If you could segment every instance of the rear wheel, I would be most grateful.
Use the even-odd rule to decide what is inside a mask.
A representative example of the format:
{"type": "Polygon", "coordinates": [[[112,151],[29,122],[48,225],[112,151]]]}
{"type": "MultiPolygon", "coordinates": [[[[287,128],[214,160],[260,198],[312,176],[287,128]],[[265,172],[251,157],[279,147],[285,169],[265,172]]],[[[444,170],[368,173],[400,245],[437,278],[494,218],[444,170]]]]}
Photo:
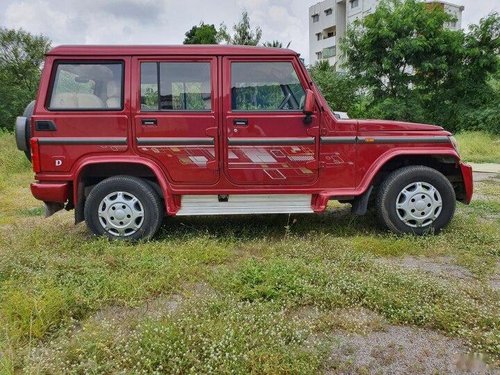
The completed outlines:
{"type": "Polygon", "coordinates": [[[159,196],[147,182],[139,178],[130,176],[115,176],[102,181],[93,188],[86,200],[84,211],[86,224],[95,235],[104,235],[113,239],[125,239],[130,240],[149,239],[155,234],[161,225],[164,211],[159,196]]]}
{"type": "Polygon", "coordinates": [[[449,223],[454,214],[456,203],[455,193],[451,184],[445,176],[436,170],[423,166],[410,166],[396,170],[389,175],[379,188],[376,204],[379,220],[392,231],[396,233],[411,233],[419,235],[430,233],[437,233],[449,223]]]}

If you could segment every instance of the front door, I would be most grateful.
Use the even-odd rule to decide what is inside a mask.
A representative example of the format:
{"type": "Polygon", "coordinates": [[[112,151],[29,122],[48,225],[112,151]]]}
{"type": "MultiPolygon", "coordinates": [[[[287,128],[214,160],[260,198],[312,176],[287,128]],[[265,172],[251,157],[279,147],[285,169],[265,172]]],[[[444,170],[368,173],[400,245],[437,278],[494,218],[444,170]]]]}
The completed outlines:
{"type": "Polygon", "coordinates": [[[224,81],[223,85],[224,95],[223,111],[224,115],[223,139],[224,145],[224,166],[227,177],[235,184],[292,186],[309,185],[315,182],[318,176],[319,119],[314,115],[310,122],[304,121],[305,116],[302,111],[306,85],[304,78],[300,73],[298,60],[290,59],[264,59],[233,57],[226,57],[223,62],[224,81]]]}
{"type": "Polygon", "coordinates": [[[184,58],[180,57],[170,58],[157,58],[150,57],[133,59],[137,80],[134,90],[136,103],[136,112],[134,117],[136,140],[136,145],[138,152],[155,160],[162,165],[170,181],[175,184],[186,185],[215,184],[219,178],[218,159],[217,84],[217,58],[184,58]]]}

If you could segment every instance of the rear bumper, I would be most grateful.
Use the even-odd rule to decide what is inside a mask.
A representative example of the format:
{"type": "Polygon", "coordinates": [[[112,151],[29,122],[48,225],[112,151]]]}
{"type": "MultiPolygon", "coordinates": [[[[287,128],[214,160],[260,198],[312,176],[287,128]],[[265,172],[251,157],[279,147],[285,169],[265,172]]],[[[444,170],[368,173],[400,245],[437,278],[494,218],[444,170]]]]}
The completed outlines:
{"type": "Polygon", "coordinates": [[[46,202],[52,202],[65,203],[69,199],[70,187],[70,183],[42,183],[36,182],[31,184],[31,191],[34,197],[39,200],[46,202]]]}
{"type": "Polygon", "coordinates": [[[468,204],[470,203],[472,198],[473,192],[473,174],[472,167],[466,163],[460,162],[460,167],[462,175],[464,185],[465,195],[465,199],[462,203],[468,204]]]}

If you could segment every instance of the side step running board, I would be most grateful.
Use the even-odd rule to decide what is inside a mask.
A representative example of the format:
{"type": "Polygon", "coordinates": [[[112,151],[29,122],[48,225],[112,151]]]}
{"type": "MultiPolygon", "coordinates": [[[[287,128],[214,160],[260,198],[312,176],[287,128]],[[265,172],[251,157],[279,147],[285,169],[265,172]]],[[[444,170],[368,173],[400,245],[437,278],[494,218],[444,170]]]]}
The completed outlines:
{"type": "Polygon", "coordinates": [[[305,194],[258,194],[254,195],[233,195],[223,196],[223,200],[217,195],[184,195],[181,199],[181,208],[176,215],[180,216],[213,215],[217,215],[222,214],[226,215],[233,214],[265,214],[288,213],[312,213],[314,212],[311,206],[312,196],[305,194]]]}

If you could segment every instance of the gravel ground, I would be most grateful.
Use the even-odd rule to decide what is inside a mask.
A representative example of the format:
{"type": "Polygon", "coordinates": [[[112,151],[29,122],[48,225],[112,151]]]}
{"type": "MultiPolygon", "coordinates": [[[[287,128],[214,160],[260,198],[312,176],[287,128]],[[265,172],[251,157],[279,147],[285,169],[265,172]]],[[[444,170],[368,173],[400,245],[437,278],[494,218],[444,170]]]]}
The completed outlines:
{"type": "Polygon", "coordinates": [[[379,263],[388,264],[392,266],[397,266],[413,270],[417,270],[427,272],[437,276],[448,278],[455,278],[463,280],[470,280],[474,279],[474,275],[466,269],[453,263],[453,259],[449,257],[421,258],[408,256],[410,257],[398,258],[382,258],[377,260],[379,263]]]}
{"type": "Polygon", "coordinates": [[[449,338],[437,332],[419,328],[400,326],[388,326],[383,331],[373,332],[364,335],[360,334],[345,334],[335,335],[337,342],[332,351],[327,367],[326,374],[465,374],[499,374],[498,369],[494,369],[485,364],[482,358],[467,354],[467,348],[458,340],[449,338]]]}

